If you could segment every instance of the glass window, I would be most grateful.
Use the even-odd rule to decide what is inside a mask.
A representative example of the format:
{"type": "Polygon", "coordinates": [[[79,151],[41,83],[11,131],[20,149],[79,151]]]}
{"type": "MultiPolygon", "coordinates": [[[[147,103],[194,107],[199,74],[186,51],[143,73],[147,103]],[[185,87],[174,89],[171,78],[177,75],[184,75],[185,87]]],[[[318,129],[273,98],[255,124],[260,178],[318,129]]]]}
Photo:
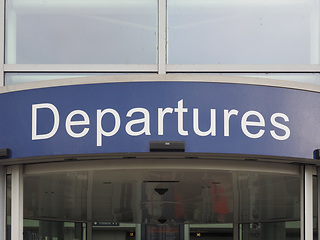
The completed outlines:
{"type": "MultiPolygon", "coordinates": [[[[22,72],[24,73],[11,73],[5,74],[5,85],[23,84],[25,83],[41,81],[52,80],[64,79],[79,78],[87,77],[102,76],[119,75],[119,73],[28,73],[22,72]]],[[[121,73],[124,74],[126,73],[121,73]]]]}
{"type": "Polygon", "coordinates": [[[320,74],[318,73],[235,73],[231,74],[225,73],[220,75],[227,75],[238,76],[256,78],[262,78],[274,80],[282,80],[287,81],[304,83],[311,84],[320,85],[320,74]]]}
{"type": "Polygon", "coordinates": [[[114,1],[110,0],[31,0],[27,1],[21,0],[7,0],[6,9],[6,63],[16,64],[155,64],[157,60],[157,0],[139,0],[135,1],[123,0],[114,1]]]}
{"type": "MultiPolygon", "coordinates": [[[[51,236],[50,229],[58,229],[61,233],[67,230],[62,222],[92,222],[91,231],[93,240],[105,238],[120,239],[133,239],[136,234],[144,239],[179,239],[189,234],[190,240],[202,238],[233,239],[236,229],[234,229],[235,224],[239,224],[241,229],[239,235],[243,240],[264,239],[299,239],[300,233],[300,176],[296,174],[265,173],[253,171],[205,170],[135,169],[112,170],[93,168],[88,167],[73,171],[72,165],[60,164],[64,171],[48,172],[43,167],[43,171],[33,172],[27,168],[24,177],[24,220],[38,220],[46,219],[50,223],[33,224],[29,221],[24,221],[24,231],[30,235],[51,236]],[[58,219],[63,220],[59,223],[55,224],[58,219]]],[[[70,228],[68,233],[75,235],[75,231],[70,228]]],[[[47,164],[48,170],[52,166],[58,167],[58,165],[47,164]]],[[[28,167],[37,169],[40,165],[28,167]]]]}
{"type": "Polygon", "coordinates": [[[86,224],[77,222],[78,223],[70,222],[56,221],[36,220],[24,219],[24,227],[23,231],[24,239],[25,240],[43,239],[48,240],[70,239],[77,240],[85,240],[86,238],[85,231],[82,230],[86,228],[86,224]]]}
{"type": "MultiPolygon", "coordinates": [[[[88,73],[90,72],[82,73],[31,73],[21,72],[19,73],[9,73],[5,74],[5,85],[8,86],[8,85],[21,84],[32,82],[42,81],[53,80],[64,79],[67,81],[71,79],[72,78],[85,78],[92,77],[105,76],[118,75],[122,75],[129,74],[124,72],[122,73],[88,73]]],[[[147,74],[145,73],[130,73],[130,75],[140,74],[147,74]]]]}
{"type": "Polygon", "coordinates": [[[314,0],[168,0],[168,63],[173,64],[315,64],[319,63],[319,0],[314,0]]]}
{"type": "Polygon", "coordinates": [[[239,189],[242,189],[242,193],[238,195],[243,203],[244,203],[240,210],[240,215],[242,226],[242,239],[250,240],[263,239],[300,239],[300,188],[299,190],[300,178],[274,174],[250,174],[250,175],[239,173],[239,189]]]}

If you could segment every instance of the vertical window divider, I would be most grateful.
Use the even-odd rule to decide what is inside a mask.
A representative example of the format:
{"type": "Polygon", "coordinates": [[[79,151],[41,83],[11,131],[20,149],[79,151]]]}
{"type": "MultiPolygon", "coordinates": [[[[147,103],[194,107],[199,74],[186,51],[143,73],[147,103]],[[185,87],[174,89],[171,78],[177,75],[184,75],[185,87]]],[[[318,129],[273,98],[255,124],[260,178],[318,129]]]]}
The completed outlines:
{"type": "Polygon", "coordinates": [[[6,213],[5,208],[6,210],[6,179],[5,168],[4,166],[0,166],[0,207],[1,205],[0,210],[0,238],[6,239],[5,233],[6,213]]]}
{"type": "Polygon", "coordinates": [[[302,211],[301,220],[301,230],[302,234],[301,239],[310,240],[308,239],[313,239],[313,166],[307,165],[304,168],[303,178],[304,180],[304,191],[302,191],[304,195],[303,199],[304,199],[303,205],[302,203],[300,204],[304,207],[304,211],[302,211]]]}
{"type": "Polygon", "coordinates": [[[23,166],[21,165],[14,165],[12,168],[12,192],[11,215],[12,213],[11,220],[12,223],[11,228],[11,239],[18,240],[22,240],[23,238],[23,166]]]}
{"type": "Polygon", "coordinates": [[[4,45],[5,39],[5,4],[5,0],[0,0],[0,8],[1,6],[0,15],[0,36],[0,69],[0,87],[3,86],[4,86],[4,55],[5,43],[4,45]]]}
{"type": "Polygon", "coordinates": [[[158,0],[158,74],[166,74],[167,53],[166,48],[167,50],[167,0],[158,0]]]}
{"type": "Polygon", "coordinates": [[[300,240],[305,240],[305,198],[304,200],[305,194],[305,168],[304,166],[300,166],[300,203],[300,240]]]}
{"type": "Polygon", "coordinates": [[[320,167],[317,167],[317,239],[320,240],[320,167]]]}

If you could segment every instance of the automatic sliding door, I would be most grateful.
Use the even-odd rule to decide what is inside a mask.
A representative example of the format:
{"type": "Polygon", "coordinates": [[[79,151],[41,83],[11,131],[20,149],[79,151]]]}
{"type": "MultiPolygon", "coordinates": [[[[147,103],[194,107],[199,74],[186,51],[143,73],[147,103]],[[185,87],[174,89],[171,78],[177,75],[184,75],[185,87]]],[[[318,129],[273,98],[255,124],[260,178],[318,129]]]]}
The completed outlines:
{"type": "MultiPolygon", "coordinates": [[[[170,169],[170,165],[174,160],[161,163],[156,166],[149,160],[140,165],[135,165],[133,169],[123,169],[125,165],[122,160],[121,164],[114,160],[112,168],[109,160],[105,162],[101,161],[95,163],[77,162],[77,166],[61,164],[61,171],[55,166],[55,172],[45,172],[51,169],[51,164],[41,165],[42,173],[38,168],[26,167],[24,178],[24,219],[49,220],[54,223],[58,219],[64,222],[86,222],[90,228],[88,232],[92,240],[100,240],[97,236],[115,234],[122,239],[154,239],[160,234],[167,239],[173,238],[181,240],[196,239],[205,239],[211,237],[229,240],[233,239],[250,240],[281,239],[290,240],[300,236],[300,179],[299,168],[291,165],[277,164],[264,164],[248,162],[221,162],[201,160],[197,159],[192,167],[185,168],[185,162],[181,166],[170,169]],[[102,226],[101,223],[111,223],[115,226],[102,226]],[[127,229],[123,229],[124,224],[131,227],[127,229]],[[173,226],[168,231],[167,226],[173,226]]],[[[46,227],[44,223],[42,229],[50,234],[52,227],[46,227]]],[[[60,231],[68,229],[60,224],[56,226],[60,231]]],[[[31,231],[30,226],[25,221],[25,231],[31,231]]],[[[175,166],[182,162],[176,161],[175,166]]]]}

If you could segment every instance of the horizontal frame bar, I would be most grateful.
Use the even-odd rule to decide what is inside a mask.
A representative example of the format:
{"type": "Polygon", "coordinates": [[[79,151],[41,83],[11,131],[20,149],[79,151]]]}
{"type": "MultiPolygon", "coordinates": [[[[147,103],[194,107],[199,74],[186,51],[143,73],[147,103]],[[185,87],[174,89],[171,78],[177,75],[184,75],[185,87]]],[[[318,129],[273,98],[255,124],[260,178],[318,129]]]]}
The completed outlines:
{"type": "MultiPolygon", "coordinates": [[[[320,64],[300,65],[232,65],[219,65],[214,64],[204,65],[200,65],[196,64],[192,65],[178,65],[166,64],[166,73],[320,73],[320,64]]],[[[158,64],[4,64],[4,72],[74,72],[124,72],[158,72],[158,64]]]]}
{"type": "MultiPolygon", "coordinates": [[[[54,87],[87,84],[99,83],[140,82],[154,82],[158,81],[165,82],[175,81],[184,82],[204,82],[227,83],[239,84],[254,85],[273,87],[277,87],[300,90],[310,91],[320,93],[320,85],[317,85],[299,82],[263,78],[249,77],[231,76],[221,75],[199,74],[145,74],[121,74],[85,77],[69,78],[67,82],[66,79],[62,79],[39,81],[29,82],[22,84],[16,84],[0,87],[0,94],[10,92],[33,89],[49,87],[54,87]]],[[[45,73],[62,73],[59,71],[56,72],[53,71],[45,73]]],[[[19,74],[30,73],[30,72],[18,72],[19,74]]],[[[32,72],[35,74],[44,72],[32,72]]],[[[76,71],[71,73],[77,73],[76,71]]]]}

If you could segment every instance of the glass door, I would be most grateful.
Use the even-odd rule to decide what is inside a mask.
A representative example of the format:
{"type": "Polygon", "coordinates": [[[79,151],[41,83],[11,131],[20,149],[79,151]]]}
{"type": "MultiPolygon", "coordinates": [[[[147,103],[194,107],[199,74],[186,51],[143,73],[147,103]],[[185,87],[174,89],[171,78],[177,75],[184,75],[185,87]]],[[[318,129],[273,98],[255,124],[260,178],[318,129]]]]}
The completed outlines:
{"type": "Polygon", "coordinates": [[[23,236],[24,240],[82,240],[86,240],[86,223],[70,222],[61,221],[45,220],[36,220],[24,219],[24,229],[23,236]]]}
{"type": "Polygon", "coordinates": [[[186,167],[186,161],[178,167],[170,169],[172,163],[179,164],[178,160],[163,161],[156,166],[152,160],[132,163],[132,159],[128,165],[135,167],[131,169],[124,169],[126,160],[116,161],[100,161],[84,162],[56,164],[42,164],[41,168],[34,166],[25,166],[24,181],[24,235],[27,239],[56,240],[75,239],[97,240],[106,239],[125,240],[129,239],[142,240],[164,239],[168,240],[217,239],[265,240],[270,239],[300,239],[301,177],[297,166],[281,164],[276,165],[247,162],[224,162],[200,160],[192,161],[192,167],[186,167]]]}

